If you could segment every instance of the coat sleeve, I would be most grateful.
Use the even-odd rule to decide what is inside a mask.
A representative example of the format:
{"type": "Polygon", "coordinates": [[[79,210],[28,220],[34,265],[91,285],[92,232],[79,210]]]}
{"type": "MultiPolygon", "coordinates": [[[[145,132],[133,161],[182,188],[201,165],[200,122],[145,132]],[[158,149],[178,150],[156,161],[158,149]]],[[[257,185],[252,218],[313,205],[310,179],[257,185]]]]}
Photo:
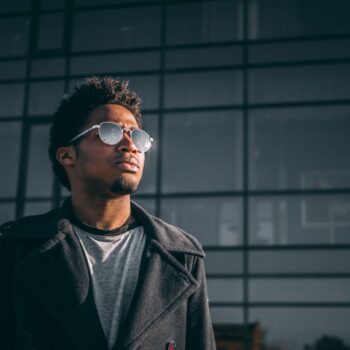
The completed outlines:
{"type": "Polygon", "coordinates": [[[3,350],[10,350],[14,349],[14,341],[15,337],[14,324],[14,319],[13,304],[11,296],[11,286],[12,276],[8,261],[7,262],[6,255],[5,241],[0,230],[0,296],[0,348],[3,350]]]}
{"type": "Polygon", "coordinates": [[[199,286],[195,293],[190,297],[188,305],[187,324],[186,346],[186,350],[214,350],[216,349],[212,323],[210,314],[206,280],[204,264],[203,258],[200,257],[196,257],[194,263],[192,272],[199,284],[199,286]]]}

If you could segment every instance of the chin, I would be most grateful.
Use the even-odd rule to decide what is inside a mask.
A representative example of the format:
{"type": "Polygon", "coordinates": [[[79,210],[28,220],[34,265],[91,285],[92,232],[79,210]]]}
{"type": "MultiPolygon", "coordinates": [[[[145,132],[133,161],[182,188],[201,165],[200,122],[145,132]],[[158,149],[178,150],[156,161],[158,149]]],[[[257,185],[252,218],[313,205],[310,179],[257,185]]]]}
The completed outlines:
{"type": "Polygon", "coordinates": [[[113,183],[110,189],[114,194],[124,195],[129,194],[135,193],[137,190],[138,186],[138,182],[132,181],[128,179],[122,178],[113,183]]]}

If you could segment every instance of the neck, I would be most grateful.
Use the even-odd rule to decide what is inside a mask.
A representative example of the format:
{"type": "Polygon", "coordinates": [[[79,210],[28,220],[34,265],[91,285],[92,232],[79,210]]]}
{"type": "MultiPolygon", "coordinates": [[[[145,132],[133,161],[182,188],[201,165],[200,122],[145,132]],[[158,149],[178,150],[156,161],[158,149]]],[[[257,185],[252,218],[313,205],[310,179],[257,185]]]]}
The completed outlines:
{"type": "Polygon", "coordinates": [[[80,193],[78,194],[73,191],[71,196],[73,212],[77,219],[89,225],[102,230],[109,230],[121,227],[126,223],[131,213],[130,195],[121,195],[115,198],[93,198],[85,193],[80,193]]]}

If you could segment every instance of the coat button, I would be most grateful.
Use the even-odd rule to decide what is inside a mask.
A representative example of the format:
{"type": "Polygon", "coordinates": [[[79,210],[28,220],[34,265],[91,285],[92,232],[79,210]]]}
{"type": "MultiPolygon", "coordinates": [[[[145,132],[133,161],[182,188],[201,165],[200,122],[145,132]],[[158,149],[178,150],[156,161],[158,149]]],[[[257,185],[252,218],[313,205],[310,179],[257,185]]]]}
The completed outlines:
{"type": "Polygon", "coordinates": [[[174,350],[176,349],[176,345],[175,341],[172,341],[168,343],[166,349],[169,350],[174,350]]]}

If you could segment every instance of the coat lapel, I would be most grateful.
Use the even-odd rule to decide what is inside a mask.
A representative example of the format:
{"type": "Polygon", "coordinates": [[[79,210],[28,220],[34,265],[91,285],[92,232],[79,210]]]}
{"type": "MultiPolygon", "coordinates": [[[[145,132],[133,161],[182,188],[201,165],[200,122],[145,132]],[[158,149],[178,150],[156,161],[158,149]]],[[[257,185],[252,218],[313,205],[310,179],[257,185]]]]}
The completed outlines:
{"type": "Polygon", "coordinates": [[[93,298],[90,278],[79,242],[73,233],[71,225],[67,219],[61,218],[58,222],[58,233],[53,236],[28,257],[17,266],[16,273],[31,293],[33,293],[71,339],[77,349],[85,350],[108,349],[93,298]]]}
{"type": "Polygon", "coordinates": [[[123,327],[119,333],[120,335],[113,350],[122,350],[133,349],[143,342],[143,338],[147,336],[147,332],[151,327],[157,327],[157,324],[161,323],[164,316],[169,313],[187,300],[194,292],[198,287],[198,283],[192,275],[170,252],[186,253],[203,256],[204,254],[200,247],[193,241],[193,245],[187,241],[185,243],[179,239],[183,234],[174,236],[174,228],[166,224],[162,221],[151,216],[134,202],[132,202],[132,210],[133,214],[138,221],[142,223],[147,236],[147,242],[142,261],[140,276],[128,316],[124,323],[123,327]]]}
{"type": "Polygon", "coordinates": [[[121,338],[117,343],[113,349],[115,350],[124,349],[132,349],[142,342],[144,336],[147,336],[147,331],[151,326],[156,327],[162,320],[165,315],[173,310],[191,295],[196,289],[198,285],[196,280],[192,276],[179,262],[156,241],[152,240],[150,246],[145,250],[140,278],[128,316],[120,333],[121,338]]]}

